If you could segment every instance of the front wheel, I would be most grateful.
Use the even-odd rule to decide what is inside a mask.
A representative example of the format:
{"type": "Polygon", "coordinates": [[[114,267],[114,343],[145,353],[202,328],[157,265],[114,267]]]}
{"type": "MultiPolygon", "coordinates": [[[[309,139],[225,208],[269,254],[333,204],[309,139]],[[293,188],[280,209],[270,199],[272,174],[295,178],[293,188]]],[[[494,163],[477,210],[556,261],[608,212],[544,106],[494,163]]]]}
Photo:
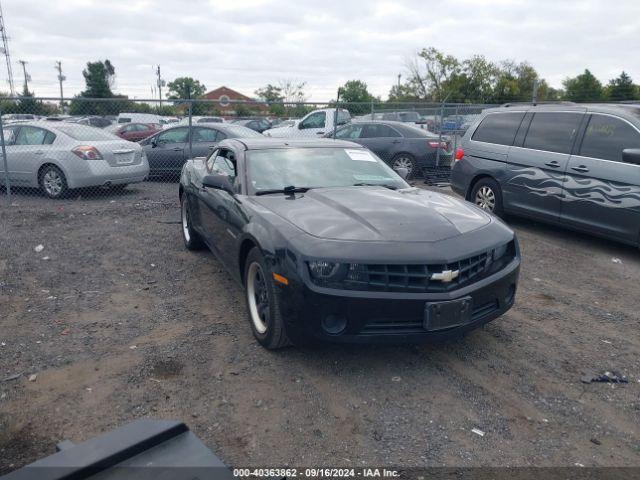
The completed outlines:
{"type": "Polygon", "coordinates": [[[204,243],[198,233],[193,229],[188,198],[186,193],[183,193],[180,198],[181,202],[181,218],[182,234],[185,247],[189,250],[198,250],[204,247],[204,243]]]}
{"type": "Polygon", "coordinates": [[[261,345],[268,349],[277,349],[287,346],[291,343],[287,337],[279,304],[279,293],[274,283],[271,272],[266,263],[264,257],[259,249],[255,247],[248,254],[245,265],[244,280],[246,292],[246,300],[250,324],[254,336],[261,345]]]}
{"type": "Polygon", "coordinates": [[[64,197],[69,191],[65,175],[61,170],[61,169],[54,165],[47,165],[40,171],[39,178],[39,183],[42,191],[48,198],[56,199],[64,197]]]}
{"type": "Polygon", "coordinates": [[[407,154],[400,154],[392,159],[391,166],[394,171],[396,171],[401,168],[405,168],[408,172],[407,179],[411,178],[415,173],[415,159],[411,155],[407,154]]]}
{"type": "Polygon", "coordinates": [[[472,202],[481,208],[498,216],[503,216],[503,207],[501,189],[497,182],[491,178],[481,178],[474,186],[471,192],[470,199],[472,202]]]}

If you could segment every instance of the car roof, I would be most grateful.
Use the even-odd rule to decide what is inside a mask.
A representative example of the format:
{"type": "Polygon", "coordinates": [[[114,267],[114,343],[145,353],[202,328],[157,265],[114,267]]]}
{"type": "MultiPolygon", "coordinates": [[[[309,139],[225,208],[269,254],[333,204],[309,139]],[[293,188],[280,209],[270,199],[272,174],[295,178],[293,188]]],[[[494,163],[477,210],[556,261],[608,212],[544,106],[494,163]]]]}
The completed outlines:
{"type": "Polygon", "coordinates": [[[529,103],[520,103],[506,104],[496,108],[486,108],[483,113],[515,111],[543,111],[547,112],[558,111],[570,111],[600,113],[608,113],[634,120],[637,123],[640,119],[640,104],[636,103],[622,104],[600,103],[583,103],[561,102],[555,103],[540,103],[536,105],[529,103]]]}
{"type": "Polygon", "coordinates": [[[354,148],[363,149],[361,145],[351,142],[341,140],[325,139],[300,139],[278,138],[271,138],[267,137],[261,138],[243,138],[227,139],[220,142],[220,146],[224,146],[227,144],[238,144],[246,150],[256,150],[280,148],[280,149],[299,148],[328,148],[332,147],[343,148],[354,148]]]}

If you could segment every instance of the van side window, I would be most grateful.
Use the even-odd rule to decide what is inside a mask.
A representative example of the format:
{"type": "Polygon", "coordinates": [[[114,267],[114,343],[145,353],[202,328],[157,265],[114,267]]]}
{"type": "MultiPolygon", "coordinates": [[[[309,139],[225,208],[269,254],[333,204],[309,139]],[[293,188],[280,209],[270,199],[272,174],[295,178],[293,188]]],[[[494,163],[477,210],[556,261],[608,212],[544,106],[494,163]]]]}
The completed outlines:
{"type": "Polygon", "coordinates": [[[581,156],[603,159],[622,162],[622,150],[630,148],[640,148],[640,133],[626,122],[613,116],[593,114],[588,124],[580,150],[581,156]]]}
{"type": "Polygon", "coordinates": [[[472,140],[477,141],[510,146],[512,145],[517,131],[525,114],[524,112],[509,112],[507,113],[491,113],[486,116],[473,134],[472,140]]]}
{"type": "Polygon", "coordinates": [[[536,112],[528,129],[524,144],[524,148],[568,154],[571,150],[583,113],[557,112],[536,112]]]}

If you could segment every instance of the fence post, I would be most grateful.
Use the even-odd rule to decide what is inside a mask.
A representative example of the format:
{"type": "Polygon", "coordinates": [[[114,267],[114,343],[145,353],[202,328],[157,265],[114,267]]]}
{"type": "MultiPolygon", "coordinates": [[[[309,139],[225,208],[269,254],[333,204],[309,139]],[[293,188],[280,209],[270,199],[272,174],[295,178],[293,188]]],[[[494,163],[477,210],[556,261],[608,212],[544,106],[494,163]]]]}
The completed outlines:
{"type": "Polygon", "coordinates": [[[373,122],[374,118],[374,101],[372,97],[371,102],[371,119],[373,122]]]}
{"type": "Polygon", "coordinates": [[[440,146],[442,142],[442,132],[444,117],[445,102],[443,100],[441,107],[440,123],[439,134],[438,147],[436,151],[436,160],[435,164],[436,170],[439,166],[440,154],[440,146]]]}
{"type": "Polygon", "coordinates": [[[189,99],[189,106],[188,111],[189,119],[188,123],[189,131],[188,137],[189,141],[189,159],[192,159],[192,107],[193,101],[189,99]]]}
{"type": "Polygon", "coordinates": [[[6,190],[7,199],[7,203],[10,204],[11,202],[11,189],[9,177],[7,156],[6,152],[5,143],[4,128],[2,118],[2,112],[0,109],[0,136],[1,148],[3,160],[4,173],[6,190]]]}

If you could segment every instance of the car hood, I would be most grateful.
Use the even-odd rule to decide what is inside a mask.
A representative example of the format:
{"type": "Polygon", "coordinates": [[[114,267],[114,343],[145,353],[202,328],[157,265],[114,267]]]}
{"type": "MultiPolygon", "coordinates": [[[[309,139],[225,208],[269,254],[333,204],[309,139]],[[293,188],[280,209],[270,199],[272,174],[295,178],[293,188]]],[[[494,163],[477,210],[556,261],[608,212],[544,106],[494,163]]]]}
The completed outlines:
{"type": "Polygon", "coordinates": [[[336,240],[392,242],[434,242],[457,236],[482,227],[491,222],[490,216],[473,206],[451,196],[415,188],[394,191],[383,187],[337,187],[313,189],[295,197],[278,194],[253,197],[254,201],[308,234],[320,238],[336,240]]]}

